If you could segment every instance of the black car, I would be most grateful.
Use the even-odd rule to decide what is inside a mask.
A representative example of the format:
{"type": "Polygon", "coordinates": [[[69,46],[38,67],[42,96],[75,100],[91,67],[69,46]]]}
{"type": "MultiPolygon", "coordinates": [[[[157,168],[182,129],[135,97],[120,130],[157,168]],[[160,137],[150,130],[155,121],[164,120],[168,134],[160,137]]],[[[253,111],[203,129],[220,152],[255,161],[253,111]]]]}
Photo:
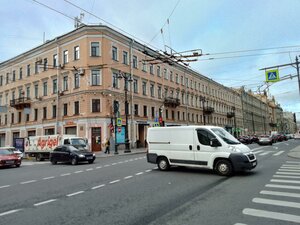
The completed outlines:
{"type": "Polygon", "coordinates": [[[53,165],[56,164],[58,163],[56,162],[69,162],[73,165],[77,165],[80,162],[86,161],[90,164],[94,162],[95,158],[95,154],[94,154],[91,152],[80,150],[71,145],[64,145],[56,147],[50,155],[50,160],[53,165]]]}

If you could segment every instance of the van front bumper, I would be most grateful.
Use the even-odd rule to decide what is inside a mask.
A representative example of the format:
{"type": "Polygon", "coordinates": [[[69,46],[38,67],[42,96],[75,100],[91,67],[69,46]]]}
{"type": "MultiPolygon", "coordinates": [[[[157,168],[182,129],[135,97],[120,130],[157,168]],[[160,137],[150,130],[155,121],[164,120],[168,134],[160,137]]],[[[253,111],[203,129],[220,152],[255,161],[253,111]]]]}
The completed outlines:
{"type": "Polygon", "coordinates": [[[234,153],[230,154],[229,158],[231,161],[235,172],[241,171],[250,170],[254,169],[257,165],[257,160],[254,154],[247,154],[247,155],[240,153],[234,153]]]}

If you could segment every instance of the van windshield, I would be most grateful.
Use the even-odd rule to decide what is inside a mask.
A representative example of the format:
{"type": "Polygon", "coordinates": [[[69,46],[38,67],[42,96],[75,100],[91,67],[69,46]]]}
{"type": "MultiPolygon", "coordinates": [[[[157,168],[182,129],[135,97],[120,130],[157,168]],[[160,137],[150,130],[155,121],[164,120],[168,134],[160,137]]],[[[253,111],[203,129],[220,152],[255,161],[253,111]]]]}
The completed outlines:
{"type": "Polygon", "coordinates": [[[72,138],[71,140],[71,144],[74,145],[80,145],[85,146],[86,144],[85,140],[80,138],[72,138]]]}
{"type": "Polygon", "coordinates": [[[228,144],[234,145],[236,144],[240,144],[240,142],[234,137],[232,135],[222,128],[212,128],[212,131],[219,137],[228,144]]]}

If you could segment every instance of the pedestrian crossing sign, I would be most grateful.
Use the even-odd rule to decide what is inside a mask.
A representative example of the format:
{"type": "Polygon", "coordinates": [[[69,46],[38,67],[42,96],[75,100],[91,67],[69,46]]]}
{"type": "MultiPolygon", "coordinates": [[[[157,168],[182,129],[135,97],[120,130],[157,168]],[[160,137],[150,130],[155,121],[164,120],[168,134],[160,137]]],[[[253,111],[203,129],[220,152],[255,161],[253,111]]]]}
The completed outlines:
{"type": "Polygon", "coordinates": [[[267,70],[265,71],[266,77],[266,82],[276,82],[280,80],[279,75],[278,69],[274,69],[272,70],[267,70]]]}

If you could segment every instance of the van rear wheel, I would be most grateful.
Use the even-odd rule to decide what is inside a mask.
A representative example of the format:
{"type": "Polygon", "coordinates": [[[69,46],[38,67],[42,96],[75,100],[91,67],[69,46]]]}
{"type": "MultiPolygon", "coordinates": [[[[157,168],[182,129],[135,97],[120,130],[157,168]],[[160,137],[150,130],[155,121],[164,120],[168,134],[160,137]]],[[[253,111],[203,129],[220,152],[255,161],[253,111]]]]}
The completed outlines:
{"type": "Polygon", "coordinates": [[[162,171],[165,171],[169,169],[170,167],[169,163],[167,159],[168,158],[162,157],[161,156],[158,160],[157,164],[159,169],[162,171]]]}
{"type": "Polygon", "coordinates": [[[232,175],[233,171],[233,168],[230,161],[226,160],[219,160],[216,164],[215,169],[218,174],[222,176],[228,176],[232,175]]]}

